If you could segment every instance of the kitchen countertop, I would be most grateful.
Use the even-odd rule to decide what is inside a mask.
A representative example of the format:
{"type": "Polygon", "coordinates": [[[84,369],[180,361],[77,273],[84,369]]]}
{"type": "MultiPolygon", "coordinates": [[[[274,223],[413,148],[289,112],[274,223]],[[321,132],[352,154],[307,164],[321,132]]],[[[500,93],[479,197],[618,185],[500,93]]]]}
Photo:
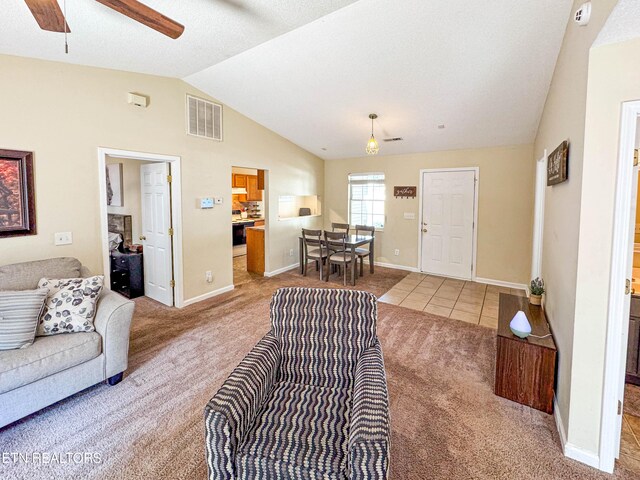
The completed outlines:
{"type": "Polygon", "coordinates": [[[253,223],[257,221],[262,221],[266,220],[262,217],[258,218],[248,218],[244,219],[232,220],[232,224],[240,224],[253,223]]]}

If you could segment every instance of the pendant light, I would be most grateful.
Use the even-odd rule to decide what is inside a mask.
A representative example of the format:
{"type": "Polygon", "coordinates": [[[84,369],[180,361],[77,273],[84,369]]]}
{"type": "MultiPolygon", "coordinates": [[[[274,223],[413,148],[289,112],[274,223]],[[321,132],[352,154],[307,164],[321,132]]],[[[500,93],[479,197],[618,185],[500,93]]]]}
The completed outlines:
{"type": "Polygon", "coordinates": [[[366,147],[366,153],[369,155],[375,155],[379,152],[379,147],[378,143],[375,138],[373,132],[373,123],[377,116],[377,115],[373,113],[369,115],[372,124],[371,135],[366,147]]]}

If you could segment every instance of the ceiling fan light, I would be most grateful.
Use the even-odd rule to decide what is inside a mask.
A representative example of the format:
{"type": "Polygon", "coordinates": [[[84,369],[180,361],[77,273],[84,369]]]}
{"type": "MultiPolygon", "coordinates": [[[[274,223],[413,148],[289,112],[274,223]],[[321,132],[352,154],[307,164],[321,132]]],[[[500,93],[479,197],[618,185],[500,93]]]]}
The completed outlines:
{"type": "Polygon", "coordinates": [[[379,150],[379,146],[373,134],[372,134],[370,139],[368,143],[367,142],[366,153],[369,155],[375,155],[377,154],[379,150]]]}

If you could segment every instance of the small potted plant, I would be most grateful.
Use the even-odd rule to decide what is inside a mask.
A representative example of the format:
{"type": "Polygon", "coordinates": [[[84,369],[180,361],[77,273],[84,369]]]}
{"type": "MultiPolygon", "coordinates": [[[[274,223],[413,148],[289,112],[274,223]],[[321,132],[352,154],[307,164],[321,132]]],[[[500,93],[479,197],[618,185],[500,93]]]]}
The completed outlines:
{"type": "Polygon", "coordinates": [[[537,277],[531,281],[530,288],[530,303],[533,305],[540,305],[542,296],[545,293],[544,282],[541,278],[537,277]]]}

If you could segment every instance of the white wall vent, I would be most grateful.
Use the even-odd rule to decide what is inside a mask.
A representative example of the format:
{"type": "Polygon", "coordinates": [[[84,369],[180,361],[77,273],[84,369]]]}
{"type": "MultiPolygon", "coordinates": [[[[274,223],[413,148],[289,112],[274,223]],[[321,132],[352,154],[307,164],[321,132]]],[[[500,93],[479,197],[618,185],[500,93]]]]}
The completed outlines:
{"type": "Polygon", "coordinates": [[[221,105],[192,96],[187,94],[187,134],[215,140],[222,141],[222,105],[221,105]]]}

